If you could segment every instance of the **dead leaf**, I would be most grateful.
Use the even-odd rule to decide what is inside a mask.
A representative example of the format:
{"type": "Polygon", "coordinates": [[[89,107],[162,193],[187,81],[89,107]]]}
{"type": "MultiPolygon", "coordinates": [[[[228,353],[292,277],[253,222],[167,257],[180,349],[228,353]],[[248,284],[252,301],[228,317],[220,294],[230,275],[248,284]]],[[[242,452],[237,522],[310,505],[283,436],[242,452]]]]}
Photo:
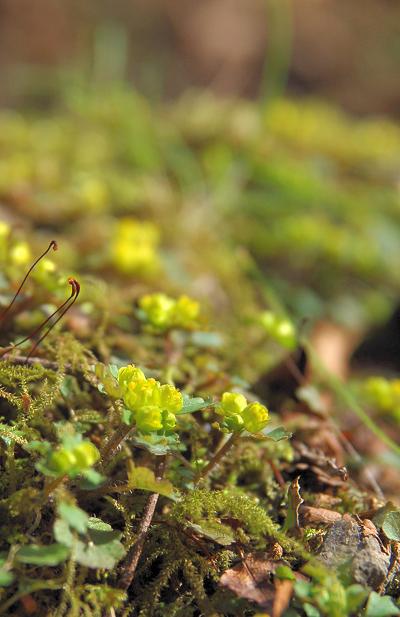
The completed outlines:
{"type": "Polygon", "coordinates": [[[300,495],[299,476],[292,481],[292,482],[289,488],[288,493],[288,508],[286,518],[283,527],[283,531],[287,531],[300,528],[299,521],[299,509],[301,505],[304,501],[300,495]]]}
{"type": "Polygon", "coordinates": [[[341,519],[342,515],[338,512],[331,510],[309,506],[301,505],[300,510],[299,510],[302,522],[304,525],[317,524],[321,523],[326,524],[331,524],[337,520],[341,519]]]}
{"type": "Polygon", "coordinates": [[[254,602],[259,606],[267,611],[272,612],[274,603],[275,592],[275,587],[272,581],[272,575],[278,565],[285,563],[281,561],[272,561],[264,554],[259,555],[253,554],[248,554],[244,561],[229,569],[222,574],[219,584],[229,589],[239,597],[254,602]]]}
{"type": "Polygon", "coordinates": [[[294,586],[293,581],[287,580],[281,580],[277,579],[275,582],[275,587],[276,591],[274,599],[273,606],[272,617],[281,617],[284,611],[288,608],[293,592],[293,588],[294,586]]]}

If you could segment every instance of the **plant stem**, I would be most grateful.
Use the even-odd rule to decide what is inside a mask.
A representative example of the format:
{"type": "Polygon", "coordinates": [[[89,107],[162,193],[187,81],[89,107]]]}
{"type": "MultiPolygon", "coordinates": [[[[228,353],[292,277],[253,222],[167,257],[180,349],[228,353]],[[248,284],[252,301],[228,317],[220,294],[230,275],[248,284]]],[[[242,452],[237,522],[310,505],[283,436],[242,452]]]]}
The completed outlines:
{"type": "Polygon", "coordinates": [[[236,432],[231,434],[229,438],[222,447],[218,450],[214,456],[208,463],[197,475],[195,479],[195,483],[197,483],[208,475],[208,474],[222,459],[227,453],[230,449],[238,440],[241,434],[236,432]]]}
{"type": "Polygon", "coordinates": [[[101,453],[101,458],[103,465],[107,464],[118,448],[134,427],[123,424],[121,424],[110,437],[107,441],[101,453]]]}
{"type": "MultiPolygon", "coordinates": [[[[128,590],[132,583],[135,573],[138,564],[142,553],[145,542],[154,514],[159,497],[159,493],[152,493],[147,499],[140,525],[139,527],[137,539],[130,550],[124,564],[124,570],[120,580],[119,587],[125,590],[128,590]]],[[[164,474],[166,457],[162,456],[157,466],[156,475],[157,480],[161,480],[164,474]]]]}

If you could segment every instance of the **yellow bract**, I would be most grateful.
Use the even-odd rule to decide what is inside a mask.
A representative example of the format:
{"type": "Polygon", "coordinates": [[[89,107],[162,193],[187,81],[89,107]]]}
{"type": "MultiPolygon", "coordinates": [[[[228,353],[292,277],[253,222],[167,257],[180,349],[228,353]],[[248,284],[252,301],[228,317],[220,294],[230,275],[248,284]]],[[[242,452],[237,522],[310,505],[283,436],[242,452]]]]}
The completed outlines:
{"type": "Polygon", "coordinates": [[[111,257],[116,268],[125,274],[142,274],[144,275],[153,273],[159,269],[159,261],[157,253],[157,249],[159,240],[159,232],[157,227],[150,222],[141,222],[134,219],[127,218],[119,221],[116,230],[112,245],[111,257]]]}
{"type": "Polygon", "coordinates": [[[181,295],[176,301],[163,293],[155,293],[153,294],[147,294],[139,300],[139,306],[145,317],[148,323],[156,329],[162,331],[172,328],[178,328],[190,330],[199,326],[200,306],[198,302],[185,295],[181,295]]]}
{"type": "Polygon", "coordinates": [[[269,418],[269,413],[267,408],[263,405],[257,402],[248,404],[246,398],[240,393],[225,392],[222,396],[221,403],[216,408],[216,412],[223,417],[222,427],[231,432],[239,432],[245,429],[249,432],[254,433],[258,433],[267,425],[269,418]]]}
{"type": "Polygon", "coordinates": [[[153,378],[146,378],[143,372],[137,367],[133,365],[129,365],[120,369],[118,375],[118,382],[121,389],[122,396],[125,406],[132,412],[132,419],[136,424],[139,431],[145,433],[162,430],[172,430],[176,424],[176,419],[175,414],[179,412],[183,406],[183,397],[180,391],[173,386],[168,384],[162,385],[158,381],[153,378]]]}

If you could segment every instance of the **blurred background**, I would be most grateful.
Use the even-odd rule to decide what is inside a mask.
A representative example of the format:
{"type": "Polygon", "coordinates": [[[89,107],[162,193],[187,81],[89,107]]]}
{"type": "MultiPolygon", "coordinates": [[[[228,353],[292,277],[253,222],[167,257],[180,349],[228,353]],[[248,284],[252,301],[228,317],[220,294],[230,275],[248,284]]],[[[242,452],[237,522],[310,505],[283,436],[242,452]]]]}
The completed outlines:
{"type": "MultiPolygon", "coordinates": [[[[400,297],[399,249],[400,213],[400,134],[397,122],[400,108],[400,4],[394,0],[219,0],[88,0],[84,3],[73,0],[0,0],[0,205],[2,218],[12,226],[14,242],[32,241],[41,245],[55,233],[65,241],[61,261],[65,267],[109,280],[119,276],[128,286],[140,280],[140,289],[186,290],[206,304],[227,326],[226,314],[247,328],[259,311],[270,308],[322,334],[322,347],[334,348],[333,356],[348,356],[374,327],[389,322],[400,297]],[[153,279],[158,267],[166,277],[153,279]]],[[[375,339],[373,361],[398,370],[400,346],[396,319],[375,339]]]]}
{"type": "Polygon", "coordinates": [[[165,0],[88,0],[83,3],[73,0],[38,0],[34,3],[24,0],[0,0],[0,64],[2,75],[0,95],[3,103],[16,103],[31,90],[54,95],[57,87],[55,75],[66,70],[81,72],[88,79],[124,79],[151,97],[174,98],[190,87],[206,87],[219,94],[250,97],[261,97],[284,91],[297,95],[320,95],[355,113],[385,113],[398,115],[400,107],[400,81],[398,77],[400,56],[400,6],[396,0],[349,0],[342,2],[331,0],[165,0]]]}

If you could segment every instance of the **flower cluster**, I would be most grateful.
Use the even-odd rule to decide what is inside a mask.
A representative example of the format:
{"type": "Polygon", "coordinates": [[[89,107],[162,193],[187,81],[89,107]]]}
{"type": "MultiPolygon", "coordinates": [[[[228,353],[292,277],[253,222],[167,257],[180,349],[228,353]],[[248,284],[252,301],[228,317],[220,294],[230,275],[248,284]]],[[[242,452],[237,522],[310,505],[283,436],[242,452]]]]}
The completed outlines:
{"type": "Polygon", "coordinates": [[[395,419],[400,420],[400,379],[396,379],[390,380],[376,376],[367,379],[364,386],[365,392],[370,403],[382,411],[394,417],[395,419]]]}
{"type": "Polygon", "coordinates": [[[278,316],[278,315],[270,311],[266,311],[261,314],[260,319],[261,324],[269,336],[277,342],[283,347],[289,349],[294,349],[296,346],[296,331],[292,322],[287,318],[278,316]]]}
{"type": "Polygon", "coordinates": [[[94,444],[88,440],[84,440],[79,443],[70,447],[65,446],[52,452],[49,457],[47,465],[48,469],[57,475],[68,475],[73,477],[91,468],[100,458],[100,453],[94,444]]]}
{"type": "Polygon", "coordinates": [[[216,408],[216,412],[223,417],[222,428],[231,432],[239,432],[246,430],[251,433],[257,433],[264,429],[268,422],[269,418],[269,413],[267,408],[258,402],[248,403],[245,397],[239,393],[225,392],[222,397],[221,402],[216,408]]]}
{"type": "Polygon", "coordinates": [[[150,274],[158,270],[159,266],[159,261],[157,253],[157,249],[159,238],[159,233],[157,228],[152,222],[141,222],[126,217],[118,222],[112,246],[112,260],[116,268],[124,274],[131,274],[135,273],[144,274],[150,274]]]}
{"type": "Polygon", "coordinates": [[[185,295],[182,295],[176,300],[162,293],[146,294],[139,301],[139,305],[141,316],[154,328],[159,331],[164,331],[173,328],[178,328],[190,330],[197,327],[199,323],[200,309],[199,303],[185,295]]]}
{"type": "Polygon", "coordinates": [[[176,414],[183,408],[183,398],[181,392],[171,385],[164,385],[152,378],[146,378],[142,370],[132,365],[120,369],[117,378],[122,398],[126,407],[132,412],[131,421],[135,422],[139,432],[146,433],[161,431],[166,432],[173,430],[176,424],[176,414]]]}

